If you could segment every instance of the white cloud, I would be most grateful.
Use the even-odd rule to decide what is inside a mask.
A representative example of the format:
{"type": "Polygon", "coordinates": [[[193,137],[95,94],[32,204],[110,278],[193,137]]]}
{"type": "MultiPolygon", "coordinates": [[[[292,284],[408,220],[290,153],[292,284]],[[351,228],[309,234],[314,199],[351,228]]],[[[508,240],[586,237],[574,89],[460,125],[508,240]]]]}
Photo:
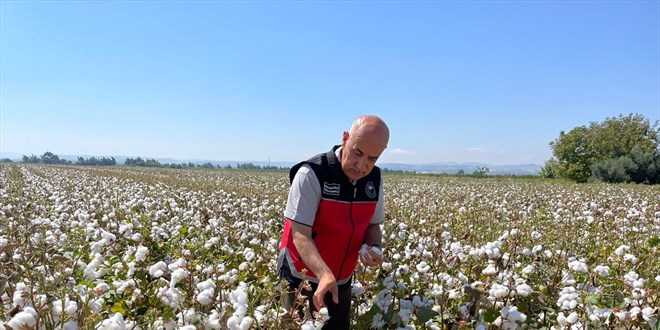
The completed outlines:
{"type": "Polygon", "coordinates": [[[472,147],[474,148],[469,148],[466,150],[470,152],[483,153],[488,151],[482,148],[476,147],[472,147]]]}
{"type": "Polygon", "coordinates": [[[414,155],[415,153],[415,151],[410,150],[406,150],[399,148],[396,148],[389,150],[389,153],[393,155],[414,155]]]}

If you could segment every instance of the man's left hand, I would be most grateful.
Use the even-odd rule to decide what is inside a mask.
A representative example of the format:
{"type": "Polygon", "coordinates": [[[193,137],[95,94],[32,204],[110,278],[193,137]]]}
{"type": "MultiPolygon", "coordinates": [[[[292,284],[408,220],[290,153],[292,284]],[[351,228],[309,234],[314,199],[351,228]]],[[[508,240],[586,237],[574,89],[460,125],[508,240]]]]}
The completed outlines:
{"type": "Polygon", "coordinates": [[[366,252],[361,251],[360,255],[360,259],[362,263],[366,266],[373,267],[378,266],[383,262],[382,253],[378,247],[368,247],[367,249],[366,247],[366,252]],[[378,248],[378,251],[374,250],[378,248]]]}

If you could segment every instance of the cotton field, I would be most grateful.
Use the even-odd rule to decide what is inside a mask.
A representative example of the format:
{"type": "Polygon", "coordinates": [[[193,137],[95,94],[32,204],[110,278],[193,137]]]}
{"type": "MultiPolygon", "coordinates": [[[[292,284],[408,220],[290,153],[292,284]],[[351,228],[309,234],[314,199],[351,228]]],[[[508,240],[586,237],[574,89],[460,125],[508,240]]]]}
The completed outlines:
{"type": "MultiPolygon", "coordinates": [[[[117,167],[105,168],[11,164],[0,166],[0,329],[319,329],[322,322],[317,318],[294,319],[281,309],[278,294],[281,284],[274,271],[288,189],[288,173],[232,170],[178,170],[117,167]]],[[[384,226],[384,264],[378,270],[357,266],[353,286],[353,329],[660,329],[660,186],[586,184],[582,185],[530,179],[447,177],[416,175],[385,175],[386,219],[384,226]]]]}

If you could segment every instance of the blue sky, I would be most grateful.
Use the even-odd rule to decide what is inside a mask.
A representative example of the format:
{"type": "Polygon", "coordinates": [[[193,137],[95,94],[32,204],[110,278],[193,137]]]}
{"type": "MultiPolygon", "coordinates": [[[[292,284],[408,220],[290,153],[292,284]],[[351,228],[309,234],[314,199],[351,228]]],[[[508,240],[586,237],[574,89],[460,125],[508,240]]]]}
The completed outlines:
{"type": "Polygon", "coordinates": [[[340,2],[256,1],[166,1],[0,1],[0,151],[40,155],[47,150],[57,154],[118,155],[187,159],[299,161],[341,142],[341,134],[360,113],[378,114],[390,125],[391,140],[380,161],[409,163],[477,161],[495,165],[532,163],[541,164],[551,156],[550,142],[562,131],[631,112],[643,114],[653,122],[660,117],[660,1],[344,1],[340,2]]]}

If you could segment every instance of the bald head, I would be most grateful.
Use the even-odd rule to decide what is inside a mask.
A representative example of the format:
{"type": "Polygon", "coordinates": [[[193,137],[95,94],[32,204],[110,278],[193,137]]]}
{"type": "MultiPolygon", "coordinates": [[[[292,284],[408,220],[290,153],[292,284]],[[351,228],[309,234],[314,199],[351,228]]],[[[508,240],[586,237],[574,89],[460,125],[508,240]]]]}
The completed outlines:
{"type": "Polygon", "coordinates": [[[360,137],[367,137],[382,140],[386,148],[389,138],[389,129],[386,124],[382,119],[377,116],[373,115],[362,115],[357,118],[353,123],[349,132],[349,136],[360,137]]]}
{"type": "Polygon", "coordinates": [[[350,131],[343,131],[341,162],[344,173],[352,180],[357,180],[369,174],[375,165],[377,160],[387,146],[389,138],[389,129],[383,120],[374,115],[364,115],[357,118],[352,125],[350,131]]]}

